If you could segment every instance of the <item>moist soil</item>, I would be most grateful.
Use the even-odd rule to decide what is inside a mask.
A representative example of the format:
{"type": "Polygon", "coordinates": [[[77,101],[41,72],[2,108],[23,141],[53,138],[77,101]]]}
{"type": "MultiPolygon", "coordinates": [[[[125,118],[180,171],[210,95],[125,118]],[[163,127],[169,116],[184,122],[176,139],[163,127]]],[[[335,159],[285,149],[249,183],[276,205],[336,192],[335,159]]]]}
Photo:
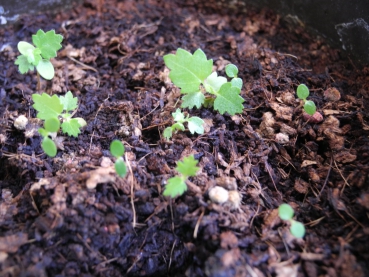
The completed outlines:
{"type": "Polygon", "coordinates": [[[237,2],[226,7],[219,1],[186,1],[85,1],[71,10],[55,14],[23,15],[14,25],[1,28],[0,79],[1,88],[0,231],[0,276],[309,276],[369,276],[369,190],[369,113],[369,68],[357,66],[339,50],[331,48],[322,38],[310,35],[296,18],[279,16],[272,11],[252,9],[237,2]],[[180,47],[193,52],[200,47],[214,62],[214,68],[223,76],[226,63],[236,64],[244,84],[240,94],[245,99],[243,112],[234,116],[222,115],[210,108],[183,110],[190,115],[201,117],[205,122],[205,133],[192,135],[188,130],[176,132],[170,141],[163,138],[162,131],[173,123],[171,114],[181,105],[181,91],[171,83],[162,57],[180,47]],[[52,29],[64,37],[62,49],[53,61],[56,73],[52,81],[41,81],[41,92],[62,95],[69,90],[80,100],[76,115],[88,121],[78,138],[60,136],[58,155],[53,158],[46,156],[40,146],[41,140],[37,130],[42,124],[36,117],[31,95],[37,92],[37,77],[35,73],[21,75],[15,65],[18,41],[31,41],[31,35],[41,28],[46,31],[52,29]],[[182,196],[171,199],[161,195],[167,180],[175,175],[176,162],[191,154],[199,161],[200,172],[187,182],[189,188],[182,196]],[[305,224],[307,233],[301,240],[290,235],[289,222],[282,222],[276,213],[280,203],[289,203],[295,210],[295,219],[305,224]],[[115,174],[109,146],[113,139],[121,140],[126,148],[127,177],[121,178],[115,174]],[[303,114],[302,103],[296,96],[296,87],[302,83],[306,84],[321,116],[312,119],[303,114]],[[238,192],[242,200],[220,205],[210,200],[208,190],[217,185],[238,192]],[[14,119],[24,114],[29,120],[25,131],[14,128],[14,119]]]}

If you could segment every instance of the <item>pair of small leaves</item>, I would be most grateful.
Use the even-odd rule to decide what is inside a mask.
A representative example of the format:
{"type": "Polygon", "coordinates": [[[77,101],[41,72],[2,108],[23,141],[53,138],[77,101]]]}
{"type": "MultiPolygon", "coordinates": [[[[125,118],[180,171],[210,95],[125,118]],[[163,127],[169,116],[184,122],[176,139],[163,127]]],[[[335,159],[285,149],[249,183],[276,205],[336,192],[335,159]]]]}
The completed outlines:
{"type": "Polygon", "coordinates": [[[62,35],[55,34],[55,30],[51,30],[45,33],[45,32],[39,29],[36,34],[32,36],[32,41],[35,46],[27,42],[21,41],[18,44],[18,49],[21,54],[14,63],[19,66],[19,70],[21,74],[24,74],[35,69],[34,68],[35,66],[37,71],[44,79],[51,80],[54,76],[54,68],[50,61],[50,59],[57,56],[57,51],[62,47],[61,43],[63,39],[62,35]]]}
{"type": "MultiPolygon", "coordinates": [[[[194,107],[200,108],[204,104],[205,98],[204,94],[201,92],[200,85],[202,84],[207,92],[214,95],[216,98],[214,102],[214,109],[219,111],[222,115],[226,112],[233,116],[236,113],[241,113],[243,109],[243,98],[239,95],[241,87],[239,81],[231,82],[227,82],[226,78],[218,76],[216,72],[210,73],[212,72],[213,60],[208,60],[204,52],[200,49],[196,50],[193,55],[189,52],[180,48],[176,50],[176,54],[168,54],[163,57],[166,66],[171,70],[169,76],[173,83],[177,86],[181,88],[181,93],[185,94],[182,99],[182,107],[191,109],[194,107]]],[[[234,68],[230,68],[229,71],[232,76],[236,76],[234,73],[234,68]]]]}
{"type": "Polygon", "coordinates": [[[300,222],[293,220],[294,211],[292,207],[289,205],[285,203],[284,203],[279,206],[278,211],[279,217],[283,220],[289,221],[291,225],[290,230],[291,234],[297,238],[302,238],[305,234],[305,226],[300,222]]]}
{"type": "Polygon", "coordinates": [[[125,152],[125,148],[122,142],[118,140],[113,140],[110,145],[110,151],[112,155],[116,158],[115,167],[116,173],[121,177],[125,177],[127,173],[127,169],[122,156],[123,156],[125,152]]]}
{"type": "Polygon", "coordinates": [[[85,119],[79,118],[71,118],[71,114],[69,112],[73,111],[78,108],[77,103],[78,99],[72,95],[72,94],[69,90],[65,95],[59,97],[56,95],[51,96],[45,93],[39,94],[33,94],[32,98],[34,102],[33,107],[37,112],[37,118],[41,119],[46,120],[50,118],[54,118],[58,119],[59,117],[63,117],[63,122],[61,125],[62,131],[70,136],[77,137],[80,132],[80,128],[86,125],[85,119]]]}
{"type": "Polygon", "coordinates": [[[188,177],[195,176],[197,172],[200,169],[197,166],[198,161],[194,159],[193,155],[186,157],[182,160],[184,161],[179,161],[177,164],[176,171],[181,174],[178,176],[173,177],[169,179],[165,187],[165,189],[163,193],[164,196],[169,196],[172,198],[174,198],[183,194],[187,189],[186,181],[188,177]]]}
{"type": "Polygon", "coordinates": [[[190,116],[185,117],[185,115],[179,110],[181,109],[177,109],[176,112],[172,113],[173,119],[177,122],[172,125],[172,126],[168,127],[164,130],[163,135],[165,138],[169,140],[172,136],[173,132],[175,132],[178,130],[184,131],[185,130],[184,123],[186,122],[188,123],[188,127],[192,135],[193,134],[195,133],[202,134],[204,133],[204,122],[201,118],[197,117],[188,117],[190,116]]]}
{"type": "Polygon", "coordinates": [[[304,105],[303,107],[306,113],[310,115],[314,115],[316,111],[316,106],[314,102],[310,100],[306,100],[310,93],[308,87],[304,84],[300,84],[297,88],[296,92],[299,99],[300,99],[304,101],[304,105]]]}

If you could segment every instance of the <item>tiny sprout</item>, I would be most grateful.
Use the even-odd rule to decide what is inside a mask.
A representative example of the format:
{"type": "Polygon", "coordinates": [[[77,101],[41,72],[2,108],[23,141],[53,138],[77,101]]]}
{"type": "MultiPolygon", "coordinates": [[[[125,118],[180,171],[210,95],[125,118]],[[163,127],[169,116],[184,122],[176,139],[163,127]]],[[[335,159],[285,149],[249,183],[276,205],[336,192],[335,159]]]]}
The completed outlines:
{"type": "Polygon", "coordinates": [[[300,222],[296,221],[293,219],[294,211],[292,207],[288,204],[284,203],[279,206],[278,211],[279,216],[282,220],[289,221],[291,226],[290,225],[290,230],[291,234],[297,238],[302,238],[305,234],[305,226],[300,222]]]}
{"type": "Polygon", "coordinates": [[[306,100],[310,93],[308,88],[305,84],[301,84],[297,87],[297,91],[296,91],[298,98],[302,100],[304,104],[303,109],[304,107],[305,112],[310,115],[314,115],[316,111],[316,106],[314,102],[310,100],[306,100]]]}
{"type": "Polygon", "coordinates": [[[127,173],[127,169],[122,156],[124,155],[125,151],[124,145],[123,145],[121,141],[117,140],[115,140],[111,142],[110,147],[110,151],[112,155],[116,158],[115,167],[116,173],[121,177],[125,177],[126,173],[127,173]]]}

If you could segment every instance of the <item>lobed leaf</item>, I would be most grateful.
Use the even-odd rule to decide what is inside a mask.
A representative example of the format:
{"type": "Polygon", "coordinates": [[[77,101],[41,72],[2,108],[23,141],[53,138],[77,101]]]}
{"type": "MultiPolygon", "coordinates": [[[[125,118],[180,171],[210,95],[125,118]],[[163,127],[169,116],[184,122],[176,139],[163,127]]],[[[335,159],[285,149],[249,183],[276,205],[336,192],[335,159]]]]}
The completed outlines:
{"type": "Polygon", "coordinates": [[[27,57],[23,55],[19,55],[16,60],[15,63],[15,65],[18,65],[18,68],[21,74],[24,74],[30,71],[34,70],[34,65],[30,64],[28,61],[27,57]]]}
{"type": "Polygon", "coordinates": [[[77,137],[80,132],[81,125],[80,124],[78,120],[74,118],[67,120],[61,124],[62,131],[70,136],[77,137]]]}
{"type": "Polygon", "coordinates": [[[200,168],[196,166],[198,162],[199,161],[195,160],[193,155],[191,155],[189,156],[184,158],[182,163],[180,160],[177,164],[176,170],[180,173],[187,178],[187,177],[191,176],[195,176],[197,172],[200,168]]]}
{"type": "Polygon", "coordinates": [[[63,110],[63,105],[61,104],[59,99],[57,95],[55,95],[51,96],[45,93],[40,94],[32,94],[32,98],[34,102],[33,107],[37,112],[38,110],[37,117],[38,118],[45,120],[49,118],[55,117],[58,118],[62,112],[63,110]]]}
{"type": "Polygon", "coordinates": [[[174,113],[172,113],[172,115],[174,120],[178,122],[184,122],[185,118],[184,114],[183,114],[179,108],[178,107],[174,113]]]}
{"type": "Polygon", "coordinates": [[[168,183],[166,184],[165,189],[163,193],[164,196],[169,196],[172,198],[174,198],[181,195],[187,190],[187,186],[186,184],[181,177],[177,176],[168,179],[168,183]]]}
{"type": "Polygon", "coordinates": [[[62,103],[63,105],[63,109],[68,112],[77,109],[78,105],[77,106],[78,98],[73,96],[71,92],[72,91],[68,91],[65,95],[66,96],[61,96],[59,97],[61,105],[62,103]]]}
{"type": "Polygon", "coordinates": [[[182,98],[183,102],[182,101],[181,107],[186,108],[190,108],[191,110],[194,106],[199,109],[201,107],[205,100],[205,98],[204,94],[200,91],[196,92],[190,93],[185,94],[182,98]]]}
{"type": "Polygon", "coordinates": [[[204,82],[204,80],[212,73],[213,60],[208,60],[204,52],[200,49],[196,50],[193,55],[189,52],[181,48],[177,48],[176,54],[168,54],[163,57],[165,63],[167,67],[171,70],[169,76],[173,83],[180,88],[182,93],[189,93],[198,92],[200,84],[204,82]]]}
{"type": "Polygon", "coordinates": [[[32,40],[34,45],[41,50],[41,54],[44,59],[51,60],[49,59],[57,56],[57,51],[62,48],[61,41],[62,43],[63,37],[62,35],[56,34],[54,30],[51,30],[45,33],[44,31],[40,29],[35,35],[32,35],[32,40]]]}
{"type": "Polygon", "coordinates": [[[204,86],[207,92],[212,93],[210,94],[215,94],[219,91],[223,84],[224,84],[228,81],[227,80],[225,77],[219,76],[218,77],[217,72],[213,72],[206,78],[204,82],[204,86]]]}
{"type": "Polygon", "coordinates": [[[231,82],[227,82],[221,87],[219,92],[215,95],[217,96],[214,102],[214,109],[219,111],[220,114],[224,114],[226,112],[231,115],[233,115],[237,113],[242,113],[243,109],[243,105],[242,104],[245,100],[239,95],[241,90],[237,87],[232,86],[231,82]]]}

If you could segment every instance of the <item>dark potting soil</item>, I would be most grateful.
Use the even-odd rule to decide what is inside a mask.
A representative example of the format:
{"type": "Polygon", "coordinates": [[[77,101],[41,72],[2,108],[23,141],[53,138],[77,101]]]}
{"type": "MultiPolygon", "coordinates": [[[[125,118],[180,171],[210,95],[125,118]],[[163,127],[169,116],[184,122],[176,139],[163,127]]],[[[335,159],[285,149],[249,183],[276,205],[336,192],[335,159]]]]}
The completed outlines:
{"type": "Polygon", "coordinates": [[[0,28],[0,86],[1,109],[0,126],[0,276],[297,276],[369,276],[369,221],[368,217],[369,203],[369,69],[356,66],[339,50],[330,48],[323,39],[308,35],[301,23],[290,17],[283,18],[267,10],[255,10],[238,3],[225,8],[217,1],[143,1],[93,1],[89,0],[69,11],[54,15],[48,14],[24,16],[14,25],[0,28]],[[162,57],[180,47],[193,52],[200,47],[214,61],[215,69],[224,76],[224,66],[230,62],[237,65],[244,84],[241,95],[245,100],[243,113],[234,116],[222,115],[210,108],[185,110],[189,115],[202,117],[206,123],[204,135],[192,135],[188,130],[176,133],[170,141],[163,139],[162,131],[173,123],[171,115],[180,105],[180,91],[170,81],[162,57]],[[37,131],[41,123],[36,118],[31,95],[36,92],[37,81],[35,73],[21,75],[14,64],[18,54],[17,45],[19,40],[31,41],[31,37],[38,29],[53,30],[64,36],[63,47],[53,62],[57,72],[53,80],[41,82],[42,92],[61,95],[69,90],[80,100],[76,116],[85,118],[87,125],[77,138],[65,137],[55,158],[47,158],[40,146],[41,139],[37,131]],[[189,189],[183,196],[171,200],[161,195],[167,179],[175,175],[176,162],[191,153],[199,162],[200,172],[188,181],[189,189]],[[242,196],[242,203],[236,207],[217,205],[209,200],[208,191],[212,186],[226,184],[235,186],[242,196]],[[278,219],[277,208],[284,201],[295,209],[295,219],[306,224],[306,236],[297,240],[290,234],[288,224],[278,219]],[[306,84],[323,119],[319,122],[307,121],[295,91],[300,82],[306,84]],[[120,139],[126,147],[127,177],[117,178],[113,168],[114,160],[108,150],[112,139],[120,139]],[[12,123],[21,114],[30,119],[26,130],[17,130],[12,123]]]}

